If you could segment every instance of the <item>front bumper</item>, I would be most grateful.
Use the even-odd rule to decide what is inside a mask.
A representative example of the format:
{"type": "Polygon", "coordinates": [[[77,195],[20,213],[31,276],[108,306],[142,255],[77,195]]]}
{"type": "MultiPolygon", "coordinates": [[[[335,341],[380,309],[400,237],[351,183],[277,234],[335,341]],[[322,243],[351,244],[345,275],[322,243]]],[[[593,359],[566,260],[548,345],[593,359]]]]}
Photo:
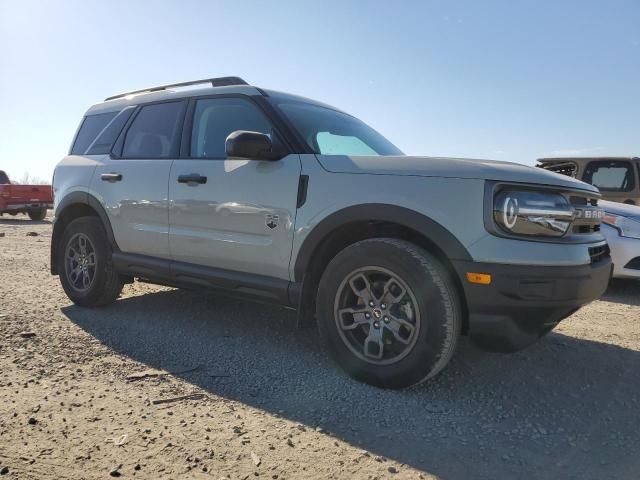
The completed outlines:
{"type": "Polygon", "coordinates": [[[584,305],[600,297],[606,289],[611,276],[612,264],[609,255],[601,257],[596,263],[576,266],[542,266],[514,265],[460,261],[454,264],[462,282],[467,303],[469,323],[469,335],[474,342],[487,350],[509,352],[520,350],[533,343],[565,318],[584,305]],[[490,285],[471,284],[466,279],[466,272],[486,273],[491,275],[492,280],[490,285]]]}
{"type": "Polygon", "coordinates": [[[610,247],[612,261],[614,264],[613,276],[616,278],[631,278],[640,279],[640,239],[634,238],[624,237],[619,234],[618,230],[605,224],[601,227],[601,231],[607,240],[610,247]]]}

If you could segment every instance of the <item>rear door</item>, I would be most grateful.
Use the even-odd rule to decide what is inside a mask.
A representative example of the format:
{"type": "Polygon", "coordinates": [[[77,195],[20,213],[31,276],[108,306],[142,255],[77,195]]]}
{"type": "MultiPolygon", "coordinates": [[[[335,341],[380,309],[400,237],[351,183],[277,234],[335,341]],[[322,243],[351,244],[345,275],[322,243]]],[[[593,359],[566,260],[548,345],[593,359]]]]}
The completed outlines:
{"type": "MultiPolygon", "coordinates": [[[[124,252],[164,258],[169,258],[168,230],[168,181],[172,163],[178,155],[181,129],[186,105],[186,101],[173,101],[141,105],[132,113],[127,125],[110,153],[101,155],[92,182],[93,193],[98,197],[108,215],[118,246],[124,252]]],[[[98,137],[87,152],[100,152],[103,145],[109,145],[108,139],[98,137]]]]}
{"type": "Polygon", "coordinates": [[[278,161],[261,161],[246,159],[227,159],[225,152],[225,140],[230,133],[237,130],[255,131],[271,135],[273,141],[279,141],[279,136],[269,118],[248,96],[218,96],[192,100],[185,123],[185,134],[183,138],[183,153],[187,157],[174,161],[169,181],[169,195],[170,243],[171,257],[176,261],[260,275],[289,279],[288,268],[292,245],[299,177],[301,170],[300,159],[297,154],[290,154],[278,161]]]}

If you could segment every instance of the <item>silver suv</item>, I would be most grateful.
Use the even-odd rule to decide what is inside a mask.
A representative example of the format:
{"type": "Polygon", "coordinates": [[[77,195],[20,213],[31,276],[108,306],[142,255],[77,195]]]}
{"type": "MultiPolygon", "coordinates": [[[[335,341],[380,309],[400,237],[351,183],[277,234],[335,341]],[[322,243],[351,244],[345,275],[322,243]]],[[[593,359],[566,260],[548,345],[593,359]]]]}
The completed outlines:
{"type": "Polygon", "coordinates": [[[490,350],[515,351],[533,343],[580,307],[603,294],[612,270],[607,244],[599,229],[602,212],[597,206],[598,189],[566,176],[518,164],[451,158],[408,157],[385,138],[358,119],[328,105],[297,96],[257,88],[234,76],[155,87],[116,95],[91,107],[84,116],[69,153],[58,165],[54,174],[55,216],[50,265],[72,302],[85,307],[105,306],[118,298],[124,284],[136,280],[186,288],[209,287],[298,309],[299,324],[317,321],[320,333],[335,360],[356,379],[387,388],[407,387],[435,376],[450,361],[460,335],[468,335],[478,344],[490,350]]]}

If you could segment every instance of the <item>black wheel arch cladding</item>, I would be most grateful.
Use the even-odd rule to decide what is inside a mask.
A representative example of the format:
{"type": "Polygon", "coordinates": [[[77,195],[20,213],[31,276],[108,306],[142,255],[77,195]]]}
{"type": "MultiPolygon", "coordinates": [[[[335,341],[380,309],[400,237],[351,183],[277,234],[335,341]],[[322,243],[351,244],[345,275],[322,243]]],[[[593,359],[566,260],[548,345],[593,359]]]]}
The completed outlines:
{"type": "Polygon", "coordinates": [[[315,253],[324,240],[336,230],[351,223],[360,222],[364,220],[393,223],[405,227],[422,235],[446,254],[449,260],[473,260],[466,249],[456,237],[444,227],[435,221],[411,209],[387,204],[363,204],[345,208],[337,211],[325,218],[315,226],[303,243],[295,260],[294,273],[295,281],[302,281],[304,274],[311,263],[315,253]]]}
{"type": "Polygon", "coordinates": [[[114,250],[118,250],[118,248],[112,228],[106,212],[97,198],[86,192],[79,191],[70,193],[61,201],[56,210],[56,217],[53,226],[51,245],[51,260],[50,267],[52,275],[58,274],[57,259],[59,248],[59,244],[63,236],[66,226],[72,221],[81,216],[87,216],[90,212],[100,219],[107,236],[107,239],[114,250]]]}

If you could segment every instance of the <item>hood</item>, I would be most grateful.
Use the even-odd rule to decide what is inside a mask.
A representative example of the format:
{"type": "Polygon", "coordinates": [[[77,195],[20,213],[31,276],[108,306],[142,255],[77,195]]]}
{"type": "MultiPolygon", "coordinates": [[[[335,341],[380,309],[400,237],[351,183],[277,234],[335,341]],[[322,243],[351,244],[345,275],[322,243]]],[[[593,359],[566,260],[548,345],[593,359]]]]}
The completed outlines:
{"type": "Polygon", "coordinates": [[[598,206],[604,209],[605,212],[630,218],[640,221],[640,206],[633,205],[615,202],[600,200],[598,202],[598,206]]]}
{"type": "Polygon", "coordinates": [[[567,176],[559,174],[540,168],[515,163],[489,160],[437,157],[397,156],[355,156],[333,155],[318,155],[318,160],[325,169],[331,172],[338,173],[396,175],[474,179],[549,185],[582,190],[598,193],[598,189],[591,185],[567,176]]]}

